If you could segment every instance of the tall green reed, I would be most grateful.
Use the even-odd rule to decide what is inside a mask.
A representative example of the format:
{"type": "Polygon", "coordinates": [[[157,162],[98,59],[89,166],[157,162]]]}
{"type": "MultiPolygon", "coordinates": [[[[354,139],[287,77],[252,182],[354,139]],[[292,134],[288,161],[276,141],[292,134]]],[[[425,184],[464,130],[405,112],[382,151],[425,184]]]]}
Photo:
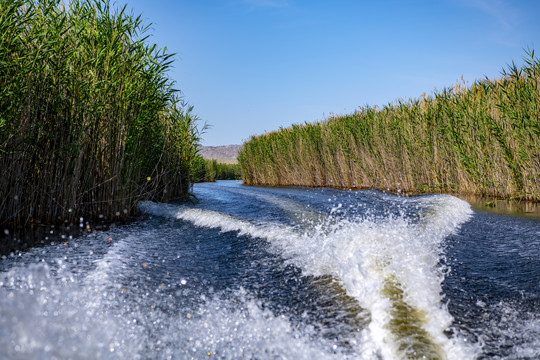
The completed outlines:
{"type": "Polygon", "coordinates": [[[194,182],[214,182],[217,180],[241,180],[241,174],[240,165],[235,163],[225,163],[219,162],[214,159],[205,159],[201,157],[196,162],[197,166],[194,172],[194,182]]]}
{"type": "Polygon", "coordinates": [[[299,125],[258,136],[252,136],[243,146],[238,158],[244,182],[248,184],[325,186],[348,188],[376,188],[395,191],[414,192],[454,192],[486,196],[540,200],[540,117],[539,113],[540,93],[538,86],[540,65],[532,50],[527,50],[522,68],[514,65],[503,71],[502,78],[494,80],[485,79],[468,86],[461,84],[417,99],[399,100],[381,108],[365,106],[351,114],[330,117],[324,121],[299,125]]]}
{"type": "Polygon", "coordinates": [[[174,56],[148,42],[148,25],[125,8],[113,8],[107,0],[74,0],[67,6],[58,0],[1,0],[0,5],[0,167],[3,171],[0,180],[0,223],[25,224],[31,222],[46,222],[71,221],[80,217],[116,219],[134,214],[136,202],[142,199],[165,201],[188,194],[199,138],[193,109],[183,102],[168,75],[174,56]]]}

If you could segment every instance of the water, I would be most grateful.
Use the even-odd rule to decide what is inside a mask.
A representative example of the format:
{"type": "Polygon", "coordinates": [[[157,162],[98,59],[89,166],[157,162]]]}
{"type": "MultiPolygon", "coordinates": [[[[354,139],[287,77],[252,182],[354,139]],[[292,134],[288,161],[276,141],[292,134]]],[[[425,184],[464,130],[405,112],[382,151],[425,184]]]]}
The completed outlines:
{"type": "Polygon", "coordinates": [[[142,218],[131,224],[99,231],[3,257],[0,263],[0,358],[10,359],[461,359],[540,359],[540,220],[474,211],[468,203],[448,195],[402,197],[375,191],[343,191],[326,189],[248,187],[229,181],[195,185],[196,202],[179,204],[140,203],[142,218]]]}

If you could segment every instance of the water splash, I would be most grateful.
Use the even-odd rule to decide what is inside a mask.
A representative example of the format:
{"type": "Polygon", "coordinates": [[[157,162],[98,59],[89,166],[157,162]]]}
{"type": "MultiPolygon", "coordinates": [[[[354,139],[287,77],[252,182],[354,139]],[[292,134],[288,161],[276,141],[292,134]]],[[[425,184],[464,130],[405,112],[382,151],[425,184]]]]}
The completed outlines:
{"type": "MultiPolygon", "coordinates": [[[[273,223],[254,222],[213,211],[144,202],[140,204],[141,210],[148,213],[190,221],[196,225],[220,229],[267,240],[275,251],[307,274],[315,276],[330,275],[338,279],[349,295],[357,299],[361,307],[370,311],[371,321],[364,335],[363,350],[389,359],[404,356],[413,356],[417,349],[425,349],[417,353],[420,358],[429,352],[450,358],[461,359],[472,358],[478,349],[458,337],[448,338],[445,332],[452,325],[452,319],[442,302],[440,285],[444,275],[439,263],[442,241],[470,218],[472,211],[466,202],[450,196],[432,196],[403,200],[418,209],[419,219],[409,219],[405,216],[367,217],[348,218],[333,216],[340,207],[340,203],[326,216],[317,216],[318,221],[311,221],[314,217],[310,215],[310,226],[291,226],[273,223]],[[410,323],[417,328],[416,340],[410,335],[410,323]],[[402,345],[412,340],[412,350],[402,345]],[[408,326],[396,326],[404,323],[408,326]]],[[[288,200],[283,208],[296,210],[288,200]]],[[[273,204],[279,201],[272,197],[273,204]]]]}

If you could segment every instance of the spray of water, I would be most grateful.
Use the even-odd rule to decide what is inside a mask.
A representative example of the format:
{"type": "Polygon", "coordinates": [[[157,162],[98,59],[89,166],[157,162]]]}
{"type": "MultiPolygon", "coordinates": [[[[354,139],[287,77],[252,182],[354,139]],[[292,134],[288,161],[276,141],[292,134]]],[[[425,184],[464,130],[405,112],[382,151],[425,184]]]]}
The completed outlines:
{"type": "MultiPolygon", "coordinates": [[[[359,352],[389,359],[405,357],[410,358],[421,357],[459,359],[473,358],[478,351],[477,347],[456,336],[450,338],[444,333],[452,325],[452,318],[446,309],[440,294],[444,271],[439,265],[442,242],[472,215],[472,211],[467,203],[454,197],[442,195],[408,199],[419,209],[420,219],[412,221],[405,216],[365,217],[348,218],[335,216],[342,204],[337,204],[327,217],[309,215],[310,226],[291,226],[280,224],[249,221],[218,212],[145,202],[140,204],[141,210],[147,213],[190,221],[195,225],[220,229],[267,240],[274,251],[302,270],[306,274],[316,276],[329,275],[337,279],[349,295],[355,298],[362,308],[369,310],[371,321],[363,333],[364,341],[359,352]]],[[[290,200],[284,200],[282,208],[297,211],[298,207],[292,206],[290,200]]],[[[272,199],[274,206],[280,202],[272,199]]]]}

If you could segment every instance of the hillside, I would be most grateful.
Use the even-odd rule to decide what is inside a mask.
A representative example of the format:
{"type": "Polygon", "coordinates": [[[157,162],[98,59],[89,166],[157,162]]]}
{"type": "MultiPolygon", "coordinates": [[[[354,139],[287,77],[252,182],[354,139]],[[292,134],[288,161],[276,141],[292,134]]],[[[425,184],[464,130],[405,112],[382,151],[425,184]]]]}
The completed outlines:
{"type": "Polygon", "coordinates": [[[242,145],[236,145],[214,146],[204,146],[200,145],[199,149],[201,156],[206,159],[214,159],[224,163],[238,163],[237,158],[238,153],[242,145]]]}

